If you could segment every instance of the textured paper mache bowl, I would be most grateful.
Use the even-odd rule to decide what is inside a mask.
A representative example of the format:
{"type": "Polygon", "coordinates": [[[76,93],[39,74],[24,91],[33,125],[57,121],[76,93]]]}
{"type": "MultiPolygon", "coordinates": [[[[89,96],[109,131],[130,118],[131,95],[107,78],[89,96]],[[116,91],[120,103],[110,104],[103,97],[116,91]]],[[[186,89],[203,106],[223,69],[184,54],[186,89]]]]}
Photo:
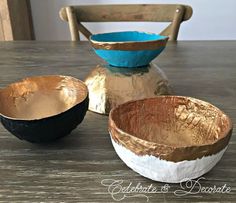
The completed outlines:
{"type": "Polygon", "coordinates": [[[94,69],[90,73],[85,80],[85,84],[87,85],[89,92],[89,110],[102,114],[108,115],[111,109],[121,104],[131,100],[136,100],[146,98],[154,97],[158,95],[166,95],[172,92],[167,78],[163,71],[156,65],[151,63],[151,64],[145,67],[133,68],[128,69],[119,67],[120,68],[109,66],[99,65],[94,69]]]}
{"type": "Polygon", "coordinates": [[[96,54],[103,59],[109,64],[113,66],[120,67],[137,67],[144,66],[148,65],[151,61],[161,53],[165,47],[168,40],[168,37],[156,34],[143,32],[131,31],[127,31],[123,32],[116,32],[97,34],[90,36],[90,41],[93,48],[96,54]]]}
{"type": "Polygon", "coordinates": [[[189,179],[196,178],[210,171],[221,158],[227,148],[232,131],[232,124],[228,116],[220,110],[209,103],[189,97],[175,96],[157,96],[159,97],[128,102],[119,106],[111,111],[109,117],[109,130],[112,142],[116,152],[126,165],[141,175],[145,177],[156,181],[172,183],[177,183],[189,179]]]}
{"type": "Polygon", "coordinates": [[[82,122],[88,108],[88,91],[86,85],[81,81],[69,76],[51,75],[53,76],[42,76],[26,78],[19,82],[14,83],[0,90],[0,109],[1,121],[4,127],[15,136],[21,139],[36,143],[45,142],[50,142],[66,135],[70,133],[78,124],[82,122]]]}

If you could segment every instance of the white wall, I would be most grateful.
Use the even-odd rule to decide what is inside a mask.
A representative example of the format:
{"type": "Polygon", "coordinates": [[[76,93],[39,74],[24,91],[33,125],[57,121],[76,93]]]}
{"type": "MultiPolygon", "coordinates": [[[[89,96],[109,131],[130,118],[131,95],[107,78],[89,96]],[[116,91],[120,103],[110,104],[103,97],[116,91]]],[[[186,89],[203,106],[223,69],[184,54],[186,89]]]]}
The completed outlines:
{"type": "MultiPolygon", "coordinates": [[[[67,23],[60,20],[58,13],[61,7],[68,5],[97,4],[122,4],[130,3],[128,4],[137,3],[178,3],[191,5],[193,9],[193,17],[188,21],[183,23],[179,35],[179,40],[236,40],[236,0],[162,0],[141,0],[137,1],[131,0],[88,0],[90,1],[82,0],[31,0],[32,14],[36,37],[37,40],[69,40],[70,36],[67,23]]],[[[158,32],[165,27],[165,23],[91,23],[87,23],[86,26],[94,33],[110,31],[131,30],[136,30],[154,32],[158,32]]]]}

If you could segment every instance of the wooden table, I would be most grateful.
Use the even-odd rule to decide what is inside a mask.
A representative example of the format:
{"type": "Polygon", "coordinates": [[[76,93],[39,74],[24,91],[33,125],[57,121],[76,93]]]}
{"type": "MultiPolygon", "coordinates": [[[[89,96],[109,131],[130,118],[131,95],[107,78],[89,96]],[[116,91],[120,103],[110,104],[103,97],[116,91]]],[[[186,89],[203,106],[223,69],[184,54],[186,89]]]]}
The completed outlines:
{"type": "MultiPolygon", "coordinates": [[[[68,136],[54,143],[45,145],[37,145],[19,140],[0,126],[0,202],[115,202],[107,187],[101,184],[103,179],[123,180],[122,186],[128,186],[132,181],[132,186],[140,185],[147,188],[150,184],[160,190],[165,184],[145,179],[128,168],[118,157],[113,149],[107,130],[108,117],[88,112],[82,124],[68,136]]],[[[177,95],[187,95],[208,101],[225,111],[232,119],[234,124],[236,120],[236,41],[188,41],[175,44],[170,44],[159,58],[155,61],[167,75],[177,95]]],[[[35,75],[61,74],[68,75],[83,79],[95,65],[102,62],[93,52],[87,42],[74,43],[70,42],[1,42],[0,47],[0,88],[4,86],[25,77],[35,75]]],[[[214,169],[204,176],[205,180],[200,180],[201,186],[210,187],[220,187],[225,184],[232,189],[229,193],[217,193],[213,194],[203,193],[189,194],[179,197],[173,193],[181,188],[179,184],[170,184],[165,186],[170,190],[163,190],[159,193],[147,194],[143,192],[146,196],[127,197],[121,202],[145,202],[149,197],[149,202],[180,201],[236,201],[236,139],[235,135],[236,129],[234,129],[229,148],[214,169]]],[[[124,194],[112,194],[115,199],[123,198],[124,194]]],[[[125,195],[130,196],[134,193],[125,195]]]]}

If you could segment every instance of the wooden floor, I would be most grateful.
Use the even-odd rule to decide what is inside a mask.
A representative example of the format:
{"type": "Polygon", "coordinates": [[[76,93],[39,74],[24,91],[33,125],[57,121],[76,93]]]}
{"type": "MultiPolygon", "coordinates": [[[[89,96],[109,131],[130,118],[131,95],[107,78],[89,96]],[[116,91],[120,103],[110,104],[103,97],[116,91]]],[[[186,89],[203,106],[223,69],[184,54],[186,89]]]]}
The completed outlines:
{"type": "MultiPolygon", "coordinates": [[[[132,182],[133,187],[140,183],[144,188],[151,184],[159,190],[166,184],[145,179],[127,167],[118,157],[113,149],[107,130],[107,117],[93,113],[88,112],[82,124],[68,136],[54,143],[45,145],[36,145],[19,140],[8,132],[0,124],[0,202],[112,202],[125,196],[121,194],[110,194],[107,187],[102,185],[101,181],[105,179],[123,180],[122,187],[127,186],[132,182]]],[[[175,44],[170,43],[161,56],[157,58],[154,62],[158,64],[167,75],[176,95],[186,95],[205,100],[219,107],[229,115],[234,123],[236,123],[236,41],[200,41],[196,42],[188,41],[175,44]]],[[[89,71],[102,61],[93,52],[87,42],[74,43],[70,42],[5,42],[0,44],[0,88],[27,76],[55,74],[70,75],[83,80],[89,71]]],[[[229,194],[223,193],[208,194],[197,192],[197,187],[193,191],[197,194],[187,194],[181,197],[176,196],[174,192],[181,189],[180,184],[169,184],[168,191],[163,189],[161,193],[148,194],[144,196],[128,197],[134,194],[124,194],[128,196],[120,202],[146,202],[148,197],[150,202],[180,201],[193,202],[200,201],[204,202],[215,201],[236,201],[236,128],[234,130],[229,147],[222,159],[209,173],[204,175],[205,180],[200,180],[201,187],[221,187],[225,184],[232,189],[229,194]]],[[[185,192],[191,190],[185,188],[185,192]]]]}

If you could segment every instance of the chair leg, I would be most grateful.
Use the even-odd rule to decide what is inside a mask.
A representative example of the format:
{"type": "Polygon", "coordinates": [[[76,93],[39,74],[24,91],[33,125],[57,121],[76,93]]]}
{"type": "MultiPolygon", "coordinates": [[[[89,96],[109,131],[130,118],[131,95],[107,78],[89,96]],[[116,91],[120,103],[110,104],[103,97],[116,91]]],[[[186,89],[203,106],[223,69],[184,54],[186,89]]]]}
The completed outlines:
{"type": "Polygon", "coordinates": [[[159,34],[162,35],[170,37],[171,32],[172,28],[172,23],[171,23],[159,34]]]}
{"type": "Polygon", "coordinates": [[[78,23],[78,29],[88,40],[91,35],[92,35],[90,31],[79,22],[78,23]]]}
{"type": "Polygon", "coordinates": [[[72,7],[66,7],[66,11],[68,19],[69,27],[71,36],[71,40],[74,41],[79,41],[80,39],[79,35],[78,26],[75,14],[74,13],[72,7]]]}
{"type": "Polygon", "coordinates": [[[183,6],[177,6],[176,10],[172,24],[172,30],[169,40],[172,41],[176,41],[178,36],[180,25],[182,21],[184,15],[185,9],[183,6]]]}

